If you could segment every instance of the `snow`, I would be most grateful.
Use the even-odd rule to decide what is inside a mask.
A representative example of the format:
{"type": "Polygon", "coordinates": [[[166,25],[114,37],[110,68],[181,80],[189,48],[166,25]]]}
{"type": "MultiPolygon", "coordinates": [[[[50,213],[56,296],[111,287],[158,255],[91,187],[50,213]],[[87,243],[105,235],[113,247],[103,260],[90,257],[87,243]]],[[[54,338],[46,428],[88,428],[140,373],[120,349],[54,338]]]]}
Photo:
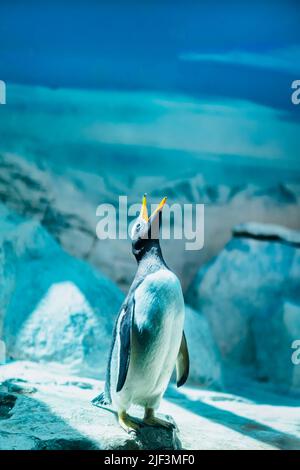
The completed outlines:
{"type": "MultiPolygon", "coordinates": [[[[19,361],[0,367],[0,449],[143,449],[165,449],[169,448],[202,449],[300,449],[300,432],[299,428],[300,412],[297,400],[277,395],[251,382],[244,383],[236,393],[227,393],[185,386],[179,389],[170,385],[158,412],[174,420],[178,429],[173,433],[155,428],[143,429],[138,436],[129,436],[118,425],[114,414],[108,409],[96,408],[89,402],[103,387],[103,382],[91,379],[67,375],[58,371],[56,367],[42,365],[19,361]]],[[[133,416],[141,416],[141,410],[134,408],[130,411],[133,416]]]]}

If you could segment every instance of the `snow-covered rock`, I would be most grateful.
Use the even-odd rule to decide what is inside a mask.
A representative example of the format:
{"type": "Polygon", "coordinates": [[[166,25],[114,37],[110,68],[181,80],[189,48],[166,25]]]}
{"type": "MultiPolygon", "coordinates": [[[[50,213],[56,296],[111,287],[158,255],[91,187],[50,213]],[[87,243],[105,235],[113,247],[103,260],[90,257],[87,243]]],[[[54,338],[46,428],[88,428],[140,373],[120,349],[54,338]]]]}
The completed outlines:
{"type": "MultiPolygon", "coordinates": [[[[250,220],[267,223],[283,224],[294,229],[300,229],[299,217],[300,191],[298,184],[281,184],[274,186],[264,186],[241,184],[222,177],[220,182],[217,174],[206,181],[198,161],[195,171],[190,170],[185,177],[172,176],[173,157],[162,165],[162,154],[157,155],[160,171],[159,175],[153,175],[150,170],[153,165],[153,148],[142,157],[132,154],[132,149],[122,149],[126,154],[126,159],[121,158],[119,153],[108,149],[95,147],[86,141],[74,142],[79,134],[78,117],[72,112],[63,118],[64,125],[70,119],[76,132],[54,132],[55,142],[49,142],[48,126],[40,124],[40,107],[38,106],[37,126],[30,126],[30,132],[37,132],[31,144],[27,142],[29,129],[24,134],[24,145],[20,145],[20,135],[7,147],[4,141],[0,140],[0,201],[18,214],[37,219],[70,255],[87,260],[125,290],[129,288],[136,269],[136,263],[130,253],[130,241],[121,239],[100,241],[96,236],[96,226],[99,220],[96,214],[96,207],[102,203],[113,204],[118,212],[118,195],[128,195],[128,204],[138,203],[145,191],[148,195],[149,203],[159,202],[163,195],[167,195],[169,204],[205,204],[205,244],[203,250],[189,251],[185,249],[186,239],[178,240],[163,240],[162,245],[165,260],[179,276],[185,291],[193,278],[199,266],[215,256],[231,237],[231,230],[234,225],[250,220]],[[37,142],[41,143],[41,132],[44,148],[40,147],[29,154],[26,149],[35,147],[37,142]],[[69,149],[65,139],[75,139],[69,149]],[[118,263],[111,263],[112,257],[118,256],[118,263]],[[135,164],[142,158],[142,169],[135,164]],[[62,141],[57,144],[58,133],[62,141]],[[162,172],[162,166],[168,170],[162,172]]],[[[72,101],[72,110],[77,100],[60,92],[41,90],[35,92],[28,108],[32,110],[32,103],[40,100],[52,109],[55,101],[59,109],[65,110],[64,99],[72,101]]],[[[96,95],[83,110],[98,113],[101,106],[95,108],[96,95]]],[[[19,117],[18,113],[7,122],[14,123],[19,117]]],[[[46,123],[49,108],[44,108],[46,123]]],[[[177,228],[181,230],[181,221],[177,220],[177,228]]],[[[219,172],[225,172],[218,165],[219,172]]],[[[12,136],[10,128],[8,135],[12,136]]]]}
{"type": "Polygon", "coordinates": [[[284,227],[273,224],[262,224],[251,222],[238,225],[233,228],[233,235],[236,237],[253,238],[258,240],[273,241],[277,241],[300,247],[300,232],[288,229],[284,227]]]}
{"type": "Polygon", "coordinates": [[[185,333],[188,345],[190,360],[190,365],[189,382],[200,385],[218,387],[222,387],[222,375],[220,355],[214,339],[212,335],[211,329],[207,319],[201,312],[198,312],[186,305],[185,311],[186,315],[185,320],[185,333]]]}
{"type": "MultiPolygon", "coordinates": [[[[0,450],[18,449],[33,450],[84,450],[107,449],[132,450],[145,449],[177,449],[181,447],[177,429],[169,430],[150,427],[144,428],[136,435],[129,435],[118,425],[114,410],[103,409],[92,405],[90,400],[103,389],[104,383],[91,379],[64,375],[59,372],[56,367],[35,364],[28,362],[18,362],[8,364],[0,368],[0,450]]],[[[141,417],[140,409],[133,414],[141,417]]],[[[163,418],[173,420],[167,416],[163,418]]]]}
{"type": "MultiPolygon", "coordinates": [[[[16,362],[0,367],[0,449],[27,450],[63,450],[106,449],[111,450],[158,449],[244,449],[300,449],[300,433],[299,428],[300,410],[296,399],[276,395],[256,384],[248,382],[233,394],[199,389],[185,386],[179,389],[170,385],[163,400],[158,414],[175,422],[178,429],[171,431],[159,428],[143,427],[137,435],[128,435],[118,425],[115,414],[108,409],[96,408],[91,404],[91,400],[103,387],[103,383],[96,380],[62,374],[54,367],[26,362],[16,362]]],[[[142,414],[142,410],[132,407],[130,414],[139,418],[142,414]]]]}
{"type": "Polygon", "coordinates": [[[123,294],[113,283],[86,263],[67,254],[37,221],[25,220],[9,211],[4,206],[0,206],[0,286],[0,323],[2,335],[6,345],[7,356],[18,359],[29,359],[39,361],[53,361],[68,367],[74,372],[91,376],[101,377],[104,373],[114,319],[122,302],[123,294]]]}
{"type": "MultiPolygon", "coordinates": [[[[29,359],[39,361],[56,362],[68,368],[74,372],[94,377],[104,377],[112,333],[113,323],[121,303],[123,296],[114,284],[84,262],[76,259],[65,253],[49,234],[37,221],[25,220],[8,210],[4,206],[0,206],[1,231],[0,236],[1,275],[0,310],[1,328],[7,356],[16,359],[29,359]]],[[[221,386],[220,363],[206,318],[187,306],[185,327],[191,358],[190,380],[197,384],[221,386]]]]}
{"type": "Polygon", "coordinates": [[[200,200],[202,204],[225,204],[231,199],[231,187],[222,184],[216,185],[208,185],[205,181],[202,175],[199,173],[192,177],[177,179],[170,182],[166,182],[159,186],[159,188],[151,191],[151,195],[159,197],[162,191],[171,200],[184,202],[185,203],[199,203],[200,200]]]}
{"type": "Polygon", "coordinates": [[[237,228],[234,232],[236,234],[219,255],[200,269],[188,292],[187,299],[192,306],[203,313],[208,319],[222,356],[229,364],[239,366],[250,366],[255,369],[258,378],[275,382],[283,390],[300,391],[300,366],[292,362],[292,342],[300,339],[300,250],[295,242],[300,235],[277,227],[260,226],[256,224],[237,228]]]}

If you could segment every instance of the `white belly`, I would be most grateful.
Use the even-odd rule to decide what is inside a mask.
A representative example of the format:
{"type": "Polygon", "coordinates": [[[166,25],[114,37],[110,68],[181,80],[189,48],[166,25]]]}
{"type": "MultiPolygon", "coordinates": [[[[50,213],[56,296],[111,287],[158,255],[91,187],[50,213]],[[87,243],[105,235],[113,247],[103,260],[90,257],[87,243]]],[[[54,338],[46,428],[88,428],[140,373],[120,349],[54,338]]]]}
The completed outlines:
{"type": "Polygon", "coordinates": [[[162,269],[146,277],[146,278],[137,289],[135,295],[135,303],[134,322],[132,334],[132,340],[131,355],[127,377],[123,389],[118,393],[112,392],[112,399],[117,408],[127,408],[132,404],[156,408],[168,384],[175,365],[182,337],[184,317],[184,302],[181,288],[178,278],[171,272],[166,269],[162,269]]]}

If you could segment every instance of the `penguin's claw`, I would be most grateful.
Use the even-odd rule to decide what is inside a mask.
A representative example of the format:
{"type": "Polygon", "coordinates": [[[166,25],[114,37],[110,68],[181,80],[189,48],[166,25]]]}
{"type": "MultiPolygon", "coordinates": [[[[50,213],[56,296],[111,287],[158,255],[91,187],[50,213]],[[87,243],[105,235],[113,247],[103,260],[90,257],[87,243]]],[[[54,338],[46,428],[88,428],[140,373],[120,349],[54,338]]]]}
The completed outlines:
{"type": "Polygon", "coordinates": [[[121,427],[128,433],[135,433],[140,427],[141,426],[139,422],[133,418],[129,416],[126,412],[122,412],[118,414],[118,420],[121,427]]]}
{"type": "Polygon", "coordinates": [[[146,408],[145,411],[145,415],[143,421],[144,424],[151,426],[163,427],[168,429],[172,429],[175,427],[174,424],[168,421],[155,417],[153,408],[146,408]]]}
{"type": "Polygon", "coordinates": [[[144,424],[151,426],[159,427],[163,427],[168,429],[172,429],[175,427],[173,423],[169,422],[170,421],[163,420],[154,416],[150,416],[152,417],[147,417],[143,419],[144,424]]]}

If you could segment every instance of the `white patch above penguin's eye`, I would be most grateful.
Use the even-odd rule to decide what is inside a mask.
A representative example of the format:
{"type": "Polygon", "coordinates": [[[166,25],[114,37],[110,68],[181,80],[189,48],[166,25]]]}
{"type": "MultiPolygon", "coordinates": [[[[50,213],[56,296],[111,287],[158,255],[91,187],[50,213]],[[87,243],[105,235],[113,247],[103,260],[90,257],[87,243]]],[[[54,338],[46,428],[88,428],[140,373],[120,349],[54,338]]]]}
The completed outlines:
{"type": "Polygon", "coordinates": [[[137,234],[140,229],[140,224],[139,222],[137,223],[132,227],[131,234],[131,239],[133,240],[135,239],[137,234]],[[139,227],[137,230],[138,225],[139,227]]]}
{"type": "Polygon", "coordinates": [[[146,223],[145,225],[143,222],[137,221],[132,228],[131,233],[131,238],[132,240],[136,240],[138,238],[143,235],[143,232],[145,228],[146,223]]]}

